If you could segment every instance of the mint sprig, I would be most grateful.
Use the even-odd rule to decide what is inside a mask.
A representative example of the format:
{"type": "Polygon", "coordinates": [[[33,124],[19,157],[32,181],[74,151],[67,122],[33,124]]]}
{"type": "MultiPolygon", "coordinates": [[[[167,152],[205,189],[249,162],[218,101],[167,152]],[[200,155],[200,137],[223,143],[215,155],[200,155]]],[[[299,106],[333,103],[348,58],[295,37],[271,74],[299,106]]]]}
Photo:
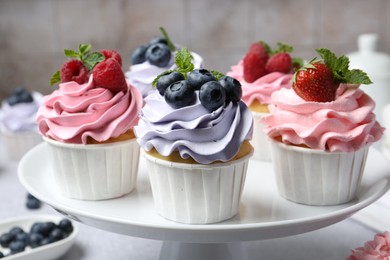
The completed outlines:
{"type": "Polygon", "coordinates": [[[175,51],[176,49],[173,43],[170,39],[167,32],[166,31],[163,27],[161,27],[159,28],[165,39],[167,40],[168,46],[171,51],[175,51]]]}
{"type": "MultiPolygon", "coordinates": [[[[90,52],[92,45],[90,44],[80,44],[78,50],[78,51],[71,50],[69,49],[65,49],[64,52],[65,56],[72,59],[76,59],[81,60],[88,70],[89,71],[91,71],[96,64],[100,62],[105,60],[105,56],[102,53],[98,52],[90,52]]],[[[51,75],[50,81],[50,85],[53,85],[60,82],[61,80],[60,76],[60,72],[59,70],[55,72],[51,75]]]]}
{"type": "Polygon", "coordinates": [[[177,52],[175,56],[175,63],[177,67],[177,71],[183,74],[186,79],[186,77],[187,73],[193,70],[194,70],[194,64],[192,63],[193,57],[189,50],[187,48],[183,48],[177,52]]]}
{"type": "Polygon", "coordinates": [[[350,70],[349,67],[349,58],[344,55],[337,57],[334,53],[329,50],[325,48],[320,48],[316,50],[324,61],[324,62],[329,68],[333,73],[335,80],[340,83],[364,84],[371,84],[372,82],[367,74],[363,71],[358,69],[354,69],[350,70]]]}

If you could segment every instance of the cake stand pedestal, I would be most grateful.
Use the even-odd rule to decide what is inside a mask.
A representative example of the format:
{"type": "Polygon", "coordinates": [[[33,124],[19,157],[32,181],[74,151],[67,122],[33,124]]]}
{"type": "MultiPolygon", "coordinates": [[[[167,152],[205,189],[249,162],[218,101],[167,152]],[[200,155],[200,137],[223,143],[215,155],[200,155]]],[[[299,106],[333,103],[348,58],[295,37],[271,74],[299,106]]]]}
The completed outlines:
{"type": "Polygon", "coordinates": [[[101,201],[84,201],[67,198],[61,195],[54,179],[48,158],[48,149],[47,144],[43,143],[30,150],[21,160],[18,167],[18,178],[27,191],[62,214],[81,223],[112,232],[137,237],[164,241],[159,260],[208,260],[247,259],[241,242],[290,236],[312,231],[334,224],[348,217],[374,202],[390,189],[390,168],[387,160],[381,153],[374,149],[369,152],[365,171],[356,199],[346,204],[324,207],[303,205],[291,202],[279,196],[273,176],[273,169],[271,163],[252,160],[249,164],[246,182],[243,193],[238,215],[221,223],[202,225],[190,225],[173,222],[165,219],[158,215],[155,211],[144,159],[140,159],[139,175],[136,190],[120,198],[101,201]]]}

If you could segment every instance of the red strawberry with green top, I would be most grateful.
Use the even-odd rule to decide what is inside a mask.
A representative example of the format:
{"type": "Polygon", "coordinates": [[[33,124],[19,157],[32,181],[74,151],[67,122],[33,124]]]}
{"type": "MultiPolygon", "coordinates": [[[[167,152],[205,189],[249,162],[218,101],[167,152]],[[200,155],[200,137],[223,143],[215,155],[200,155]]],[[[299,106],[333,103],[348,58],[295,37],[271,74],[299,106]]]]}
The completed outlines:
{"type": "Polygon", "coordinates": [[[121,67],[122,65],[122,60],[120,55],[117,51],[113,50],[105,49],[103,50],[101,50],[100,53],[102,53],[105,57],[105,59],[113,58],[114,59],[118,62],[121,67]]]}
{"type": "Polygon", "coordinates": [[[292,60],[290,54],[283,52],[274,55],[269,58],[267,62],[265,67],[267,72],[270,73],[275,72],[288,73],[292,71],[292,60]]]}
{"type": "Polygon", "coordinates": [[[126,91],[128,87],[125,77],[119,64],[116,60],[112,58],[107,59],[98,63],[93,69],[92,71],[95,87],[101,87],[106,88],[110,90],[115,94],[121,91],[126,91]]]}
{"type": "Polygon", "coordinates": [[[251,45],[249,52],[246,55],[243,60],[243,72],[244,80],[250,83],[267,74],[265,67],[267,61],[269,57],[268,52],[266,47],[262,42],[258,42],[251,45]]]}
{"type": "Polygon", "coordinates": [[[314,59],[308,64],[304,66],[295,73],[294,76],[292,87],[296,94],[306,101],[323,102],[329,102],[335,100],[337,89],[340,83],[361,84],[368,84],[372,83],[366,73],[360,70],[355,69],[353,70],[349,70],[349,59],[345,56],[336,57],[335,54],[327,49],[318,49],[316,50],[320,55],[323,60],[314,59]]]}
{"type": "Polygon", "coordinates": [[[88,70],[80,60],[73,59],[64,63],[60,71],[60,76],[61,82],[67,82],[74,81],[78,83],[78,84],[82,84],[88,81],[88,70]]]}

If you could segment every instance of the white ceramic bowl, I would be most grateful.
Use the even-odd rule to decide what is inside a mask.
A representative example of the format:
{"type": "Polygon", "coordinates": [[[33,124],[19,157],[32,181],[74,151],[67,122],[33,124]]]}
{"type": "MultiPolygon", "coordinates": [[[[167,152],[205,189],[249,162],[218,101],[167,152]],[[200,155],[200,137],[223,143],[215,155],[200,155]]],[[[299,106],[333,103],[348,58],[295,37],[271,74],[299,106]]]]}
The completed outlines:
{"type": "MultiPolygon", "coordinates": [[[[56,242],[51,243],[46,245],[34,248],[27,247],[24,252],[19,253],[5,257],[4,259],[11,260],[51,260],[59,258],[63,255],[70,249],[73,244],[78,233],[78,227],[72,222],[73,226],[73,230],[71,234],[65,238],[56,242]]],[[[7,232],[12,228],[16,226],[22,227],[24,231],[28,232],[34,222],[44,222],[51,221],[58,224],[60,220],[64,219],[64,216],[50,215],[32,215],[30,216],[23,216],[5,220],[1,220],[0,225],[0,234],[7,232]]],[[[0,245],[0,251],[7,252],[6,249],[2,249],[0,245]]]]}

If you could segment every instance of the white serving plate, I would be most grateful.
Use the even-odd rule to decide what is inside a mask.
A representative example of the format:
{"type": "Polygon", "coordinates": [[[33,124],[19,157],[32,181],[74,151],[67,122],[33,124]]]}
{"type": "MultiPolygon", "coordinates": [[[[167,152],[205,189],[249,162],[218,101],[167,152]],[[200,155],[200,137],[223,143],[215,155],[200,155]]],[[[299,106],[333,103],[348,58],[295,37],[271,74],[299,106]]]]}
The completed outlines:
{"type": "MultiPolygon", "coordinates": [[[[78,232],[78,227],[75,225],[73,225],[74,228],[71,234],[67,237],[59,241],[35,248],[27,247],[25,251],[10,256],[4,257],[4,259],[11,260],[51,260],[59,258],[67,252],[73,244],[78,232]]],[[[0,225],[0,234],[7,232],[13,227],[18,226],[22,228],[25,232],[29,232],[30,229],[33,223],[38,222],[44,222],[51,221],[57,224],[64,217],[60,215],[32,215],[28,216],[23,216],[5,220],[1,220],[0,225]]],[[[1,249],[2,252],[5,252],[5,249],[1,249]]]]}
{"type": "Polygon", "coordinates": [[[299,234],[315,230],[341,221],[374,202],[390,189],[390,168],[386,159],[381,153],[374,149],[369,152],[365,173],[356,199],[348,203],[335,206],[310,206],[293,203],[279,196],[273,176],[273,168],[270,162],[250,160],[246,182],[238,215],[229,220],[217,224],[199,225],[190,225],[177,223],[164,219],[155,212],[144,157],[140,162],[139,177],[136,190],[129,194],[120,198],[102,201],[84,201],[66,198],[60,194],[57,184],[54,179],[50,165],[47,145],[43,143],[34,148],[24,156],[19,165],[18,171],[19,179],[25,188],[33,195],[69,217],[91,226],[117,233],[138,237],[186,243],[221,243],[267,239],[299,234]]]}

